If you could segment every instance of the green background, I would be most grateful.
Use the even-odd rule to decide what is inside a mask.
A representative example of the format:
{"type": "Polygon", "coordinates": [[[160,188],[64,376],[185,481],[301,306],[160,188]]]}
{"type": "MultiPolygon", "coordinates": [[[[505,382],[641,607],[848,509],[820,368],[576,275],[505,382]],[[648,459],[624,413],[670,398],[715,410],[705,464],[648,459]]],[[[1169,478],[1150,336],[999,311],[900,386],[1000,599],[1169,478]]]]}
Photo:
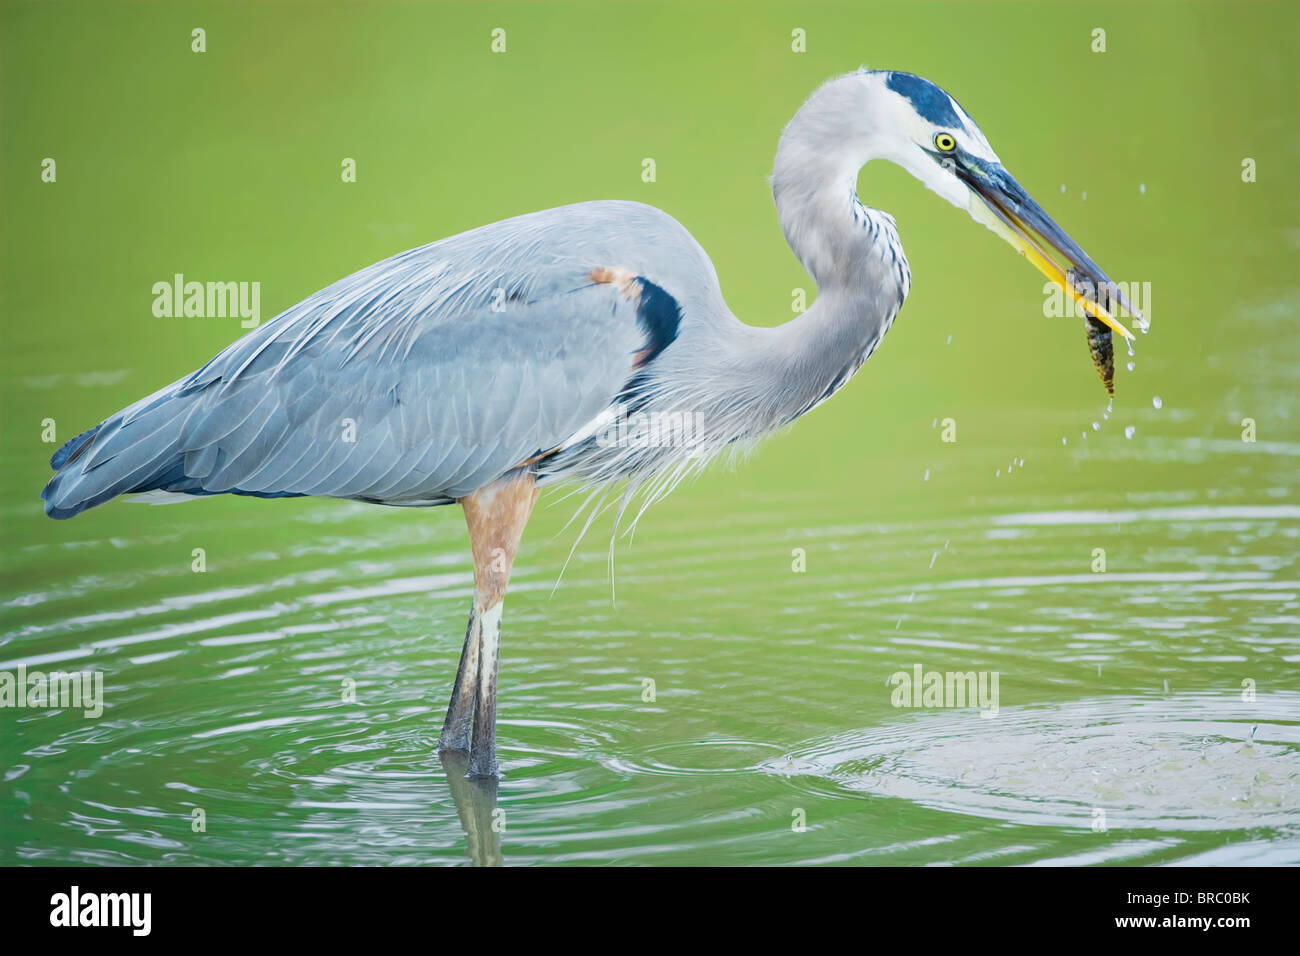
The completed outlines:
{"type": "Polygon", "coordinates": [[[0,35],[0,542],[0,665],[104,670],[105,714],[0,709],[0,862],[446,862],[503,857],[506,862],[1300,862],[1296,467],[1300,226],[1298,8],[1290,4],[730,4],[4,3],[0,35]],[[179,272],[194,280],[260,281],[264,320],[339,277],[403,249],[522,212],[596,197],[645,200],[679,218],[711,253],[731,310],[753,325],[787,321],[793,288],[813,286],[781,239],[766,181],[781,127],[819,82],[862,65],[918,72],[949,90],[978,122],[1010,170],[1116,280],[1152,283],[1151,324],[1109,414],[1077,318],[1043,318],[1042,278],[1001,243],[894,168],[874,163],[861,174],[860,197],[897,217],[914,289],[886,342],[851,385],[734,472],[718,467],[654,508],[616,552],[617,603],[606,570],[608,521],[599,522],[551,593],[576,532],[561,530],[577,501],[549,492],[529,528],[505,620],[498,737],[506,778],[497,795],[454,794],[432,750],[463,634],[471,574],[461,515],[310,500],[211,499],[168,508],[115,502],[63,524],[44,518],[37,493],[49,474],[41,421],[53,418],[60,442],[198,366],[241,333],[237,319],[153,317],[151,287],[179,272]],[[1000,672],[1002,718],[892,708],[886,679],[913,666],[1000,672]],[[466,839],[461,812],[506,811],[498,848],[466,839]],[[340,182],[342,158],[356,158],[357,183],[340,182]],[[957,443],[940,442],[941,419],[957,421],[957,443]],[[507,53],[489,51],[494,27],[507,30],[507,53]],[[43,158],[57,160],[57,183],[41,182],[43,158]],[[656,159],[657,182],[641,182],[642,158],[656,159]],[[206,53],[191,52],[192,28],[206,29],[206,53]],[[806,30],[807,53],[791,52],[792,29],[806,30]],[[1243,157],[1257,161],[1257,182],[1242,182],[1243,157]],[[193,548],[205,549],[207,573],[191,571],[193,548]]]}

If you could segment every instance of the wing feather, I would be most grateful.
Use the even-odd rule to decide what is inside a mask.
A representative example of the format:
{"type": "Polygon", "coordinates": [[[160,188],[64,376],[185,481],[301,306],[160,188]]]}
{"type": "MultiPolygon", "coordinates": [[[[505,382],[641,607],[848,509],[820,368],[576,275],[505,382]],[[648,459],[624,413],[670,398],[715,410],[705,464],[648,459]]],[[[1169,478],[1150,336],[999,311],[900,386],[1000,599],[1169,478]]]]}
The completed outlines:
{"type": "Polygon", "coordinates": [[[618,283],[592,280],[596,268],[652,272],[658,282],[675,270],[691,279],[678,284],[697,301],[715,294],[711,267],[688,233],[664,214],[636,203],[586,203],[508,220],[394,256],[324,288],[229,346],[200,369],[108,419],[63,461],[43,494],[49,514],[65,518],[118,494],[156,489],[201,494],[229,492],[267,496],[327,495],[405,504],[439,504],[464,496],[568,438],[618,398],[647,339],[635,296],[618,283]],[[639,249],[640,261],[628,261],[628,249],[639,249]]]}

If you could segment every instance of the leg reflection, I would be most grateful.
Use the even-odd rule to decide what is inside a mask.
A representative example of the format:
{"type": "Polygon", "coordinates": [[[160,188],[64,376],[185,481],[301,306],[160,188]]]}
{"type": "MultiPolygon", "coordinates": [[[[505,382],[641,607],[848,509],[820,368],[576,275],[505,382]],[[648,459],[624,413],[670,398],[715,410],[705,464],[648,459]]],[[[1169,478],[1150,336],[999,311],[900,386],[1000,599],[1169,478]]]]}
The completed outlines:
{"type": "Polygon", "coordinates": [[[500,833],[494,827],[497,805],[498,781],[495,777],[485,778],[466,778],[470,755],[462,751],[446,751],[438,753],[467,841],[467,854],[475,866],[501,866],[503,862],[500,844],[500,833]]]}

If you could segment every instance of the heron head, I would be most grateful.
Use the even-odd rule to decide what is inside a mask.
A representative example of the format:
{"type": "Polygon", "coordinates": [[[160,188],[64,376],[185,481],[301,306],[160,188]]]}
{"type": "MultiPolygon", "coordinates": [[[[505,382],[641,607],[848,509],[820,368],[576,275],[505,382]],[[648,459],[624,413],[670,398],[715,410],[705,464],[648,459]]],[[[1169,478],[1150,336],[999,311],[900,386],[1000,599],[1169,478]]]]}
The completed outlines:
{"type": "Polygon", "coordinates": [[[1109,290],[1110,298],[1141,324],[1142,318],[1112,281],[1006,170],[978,126],[951,96],[931,82],[913,74],[895,71],[871,71],[867,77],[877,88],[874,100],[886,114],[876,128],[876,154],[901,166],[942,197],[1003,238],[1093,316],[1128,339],[1133,335],[1100,303],[1076,290],[1063,268],[1048,250],[1054,250],[1076,273],[1089,280],[1095,288],[1109,290]]]}

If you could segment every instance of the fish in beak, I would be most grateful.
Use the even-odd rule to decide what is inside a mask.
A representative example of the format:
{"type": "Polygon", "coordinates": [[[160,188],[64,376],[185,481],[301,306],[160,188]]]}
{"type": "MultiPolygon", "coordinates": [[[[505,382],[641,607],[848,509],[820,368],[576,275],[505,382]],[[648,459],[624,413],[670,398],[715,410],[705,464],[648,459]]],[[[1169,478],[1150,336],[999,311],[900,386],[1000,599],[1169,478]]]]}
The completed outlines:
{"type": "MultiPolygon", "coordinates": [[[[1090,315],[1086,315],[1084,321],[1090,353],[1097,371],[1109,395],[1114,396],[1114,361],[1113,338],[1111,329],[1102,322],[1090,315]]],[[[1091,281],[1084,278],[1073,267],[1066,272],[1067,279],[1073,287],[1083,295],[1085,299],[1096,302],[1099,295],[1106,297],[1099,304],[1108,311],[1112,311],[1114,307],[1104,288],[1099,291],[1092,285],[1091,281]]]]}
{"type": "Polygon", "coordinates": [[[1004,239],[1083,307],[1086,314],[1131,341],[1134,335],[1110,311],[1118,305],[1141,326],[1143,318],[1113,282],[1000,164],[963,157],[953,165],[953,171],[983,203],[970,203],[970,214],[1004,239]],[[1055,250],[1068,263],[1064,270],[1049,253],[1048,248],[1055,250]],[[1094,292],[1090,296],[1086,290],[1089,285],[1094,292]]]}

